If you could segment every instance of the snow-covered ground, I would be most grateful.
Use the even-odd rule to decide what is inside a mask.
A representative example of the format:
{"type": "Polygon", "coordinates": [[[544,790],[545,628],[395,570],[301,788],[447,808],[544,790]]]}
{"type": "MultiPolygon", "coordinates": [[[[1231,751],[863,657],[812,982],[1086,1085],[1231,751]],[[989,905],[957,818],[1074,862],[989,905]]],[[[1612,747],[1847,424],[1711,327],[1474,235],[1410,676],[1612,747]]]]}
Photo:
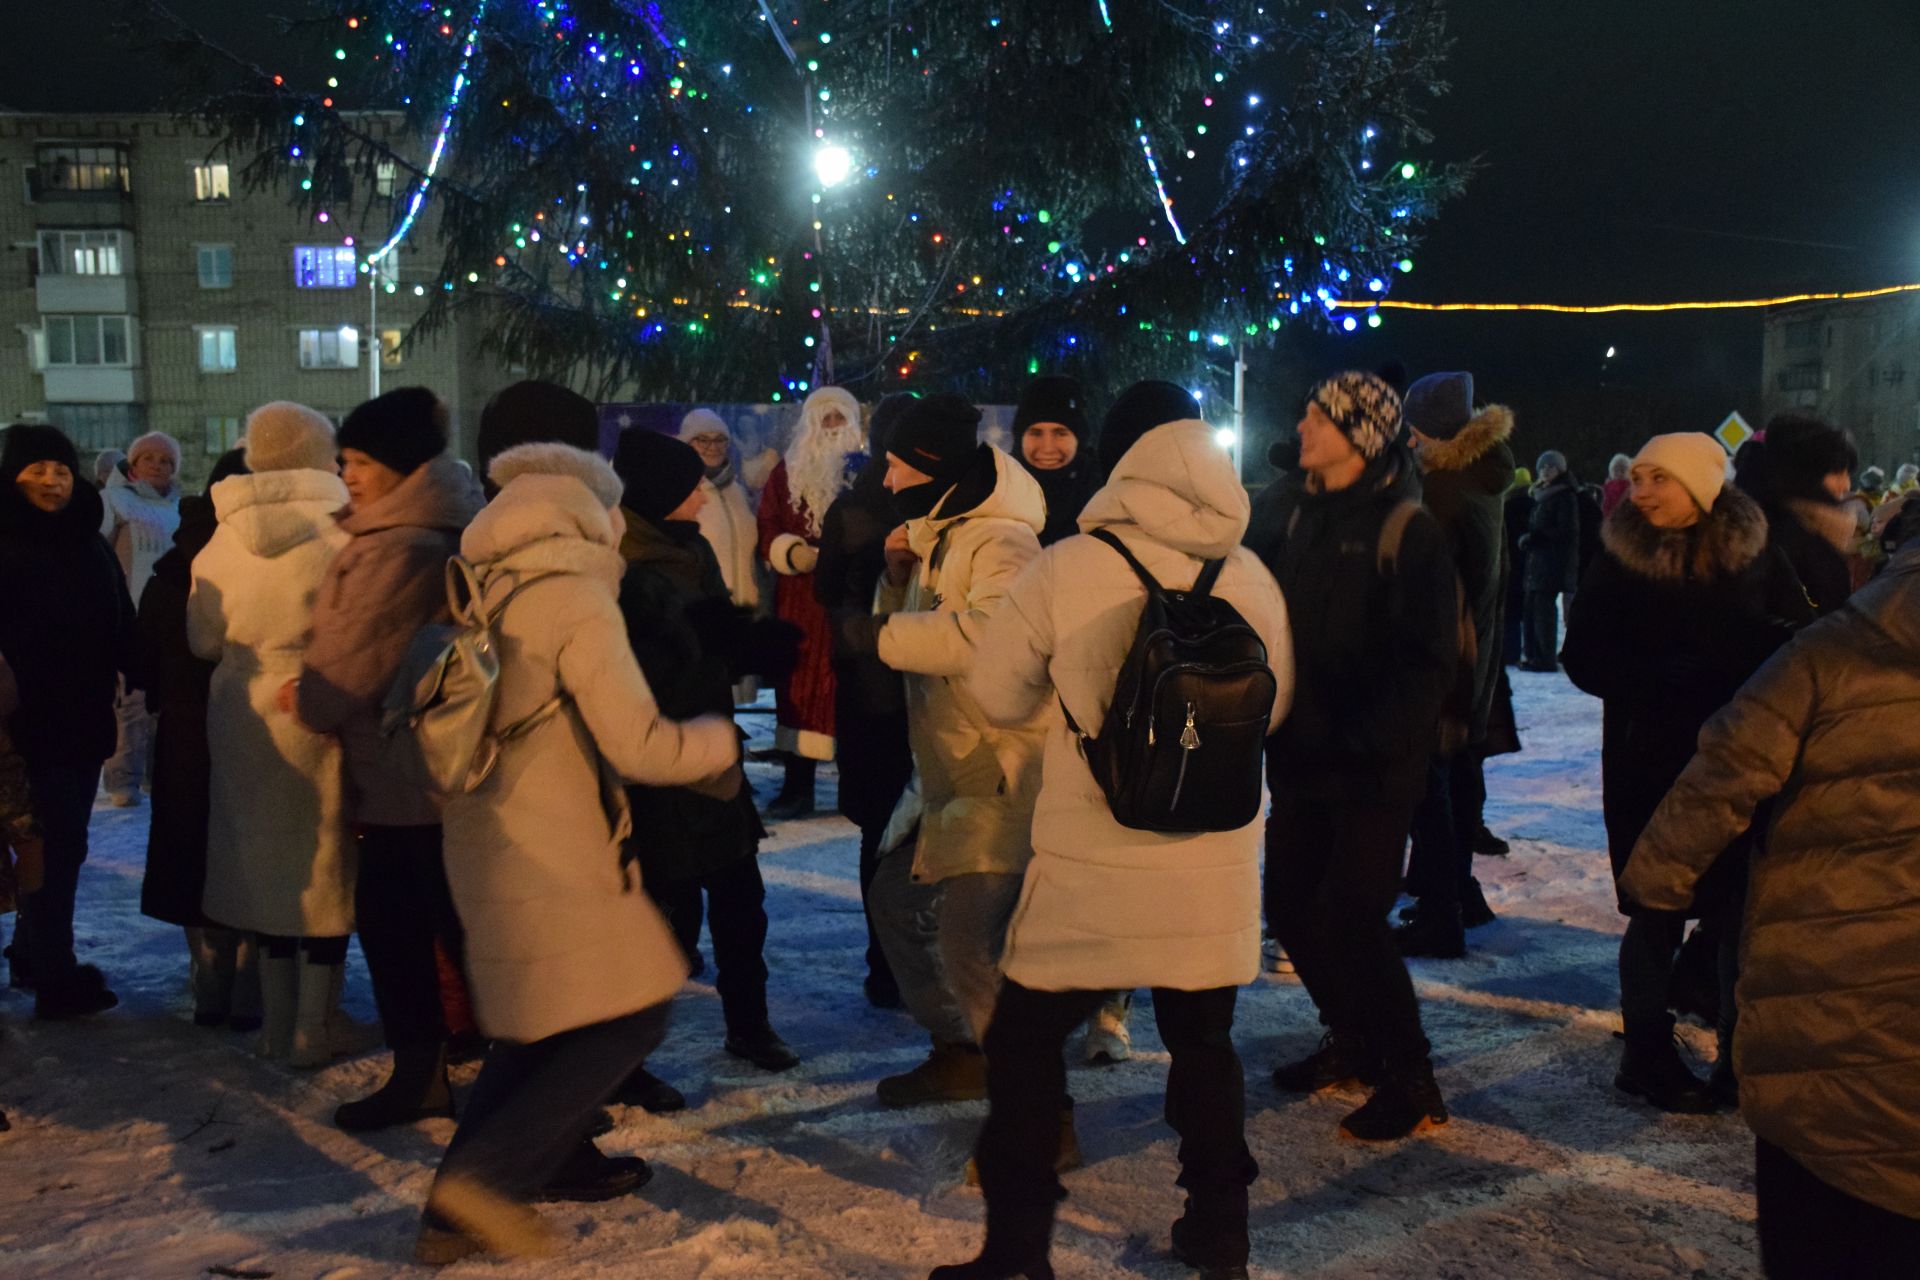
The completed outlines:
{"type": "MultiPolygon", "coordinates": [[[[1271,1067],[1312,1047],[1319,1029],[1296,981],[1270,976],[1242,996],[1236,1033],[1247,1068],[1250,1138],[1263,1172],[1253,1191],[1254,1271],[1264,1277],[1723,1277],[1755,1274],[1750,1139],[1737,1117],[1668,1118],[1616,1095],[1615,916],[1599,815],[1597,706],[1554,676],[1515,675],[1528,752],[1491,765],[1490,825],[1514,839],[1513,856],[1479,865],[1499,922],[1477,933],[1468,960],[1414,965],[1452,1123],[1429,1138],[1376,1147],[1339,1140],[1335,1124],[1360,1095],[1278,1096],[1267,1079],[1271,1067]]],[[[406,1274],[416,1217],[450,1121],[357,1138],[330,1126],[332,1107],[378,1083],[385,1061],[378,1054],[305,1075],[259,1063],[241,1037],[192,1026],[180,933],[138,915],[145,809],[96,812],[78,927],[82,956],[105,967],[124,1003],[86,1024],[36,1025],[22,994],[0,994],[0,1099],[15,1127],[0,1137],[0,1276],[187,1277],[208,1273],[326,1280],[406,1274]]],[[[645,1155],[658,1173],[637,1198],[548,1210],[574,1239],[563,1258],[544,1263],[463,1263],[452,1276],[919,1278],[932,1264],[969,1258],[980,1243],[981,1203],[960,1176],[984,1103],[890,1113],[873,1103],[872,1082],[919,1060],[925,1039],[903,1014],[871,1010],[860,996],[862,930],[851,827],[832,816],[782,826],[766,850],[774,1023],[806,1058],[793,1073],[765,1076],[722,1054],[717,996],[695,983],[677,1000],[673,1033],[654,1066],[689,1092],[693,1108],[673,1118],[622,1109],[606,1150],[645,1155]]],[[[1173,1139],[1159,1118],[1166,1059],[1145,1008],[1136,1011],[1134,1060],[1071,1074],[1087,1168],[1069,1175],[1054,1252],[1059,1275],[1073,1279],[1190,1276],[1167,1255],[1167,1226],[1180,1209],[1173,1139]]],[[[349,1005],[370,1018],[370,999],[356,953],[349,1005]]],[[[1685,1032],[1702,1063],[1713,1053],[1709,1033],[1685,1032]]]]}

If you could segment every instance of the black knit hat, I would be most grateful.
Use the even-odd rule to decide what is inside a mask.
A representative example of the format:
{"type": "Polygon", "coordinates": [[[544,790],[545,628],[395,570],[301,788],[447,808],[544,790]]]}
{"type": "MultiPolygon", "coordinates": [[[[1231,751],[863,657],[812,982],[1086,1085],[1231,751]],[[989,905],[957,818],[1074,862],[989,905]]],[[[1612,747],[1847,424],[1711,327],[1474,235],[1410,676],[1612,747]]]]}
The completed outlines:
{"type": "Polygon", "coordinates": [[[51,461],[61,463],[76,476],[80,475],[76,447],[57,427],[39,424],[17,423],[6,428],[4,446],[0,448],[0,481],[10,486],[26,468],[38,462],[51,461]]]}
{"type": "Polygon", "coordinates": [[[870,413],[867,427],[870,455],[883,461],[899,423],[908,408],[920,399],[917,393],[902,391],[888,394],[877,403],[870,413]]]}
{"type": "Polygon", "coordinates": [[[355,449],[403,475],[409,475],[448,448],[446,410],[434,393],[425,387],[405,387],[364,402],[349,413],[335,438],[340,450],[355,449]]]}
{"type": "Polygon", "coordinates": [[[1105,415],[1100,432],[1099,451],[1102,468],[1111,474],[1121,459],[1141,437],[1156,428],[1171,422],[1202,418],[1202,412],[1196,399],[1186,390],[1173,383],[1159,380],[1144,380],[1124,390],[1105,415]]]}
{"type": "Polygon", "coordinates": [[[978,443],[979,410],[963,396],[948,391],[922,399],[904,408],[886,452],[937,480],[951,485],[965,475],[978,443]]]}
{"type": "Polygon", "coordinates": [[[526,443],[561,443],[590,452],[597,450],[599,438],[598,413],[592,401],[562,386],[538,380],[525,380],[507,387],[494,395],[481,412],[476,441],[480,474],[484,476],[492,459],[507,448],[526,443]]]}
{"type": "Polygon", "coordinates": [[[624,487],[622,506],[651,521],[661,522],[698,487],[705,473],[705,464],[691,444],[641,425],[623,431],[616,445],[613,466],[624,487]]]}
{"type": "Polygon", "coordinates": [[[1077,380],[1063,375],[1050,375],[1032,380],[1022,391],[1014,414],[1011,429],[1016,441],[1028,426],[1041,422],[1057,423],[1067,427],[1081,444],[1086,443],[1088,431],[1083,390],[1077,380]]]}

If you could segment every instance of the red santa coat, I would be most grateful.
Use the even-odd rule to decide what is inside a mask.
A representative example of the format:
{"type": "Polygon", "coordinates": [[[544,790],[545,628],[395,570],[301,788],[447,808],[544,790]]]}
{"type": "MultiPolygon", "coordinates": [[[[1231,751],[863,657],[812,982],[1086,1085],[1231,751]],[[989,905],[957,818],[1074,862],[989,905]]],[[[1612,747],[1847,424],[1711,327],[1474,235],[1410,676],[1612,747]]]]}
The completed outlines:
{"type": "Polygon", "coordinates": [[[805,507],[789,492],[787,463],[783,460],[775,466],[762,492],[757,513],[759,554],[775,569],[774,607],[775,615],[798,626],[802,632],[796,668],[776,684],[777,746],[813,760],[833,759],[835,676],[831,660],[831,636],[827,614],[813,595],[813,573],[789,573],[788,551],[797,541],[818,549],[818,538],[809,531],[805,507]]]}

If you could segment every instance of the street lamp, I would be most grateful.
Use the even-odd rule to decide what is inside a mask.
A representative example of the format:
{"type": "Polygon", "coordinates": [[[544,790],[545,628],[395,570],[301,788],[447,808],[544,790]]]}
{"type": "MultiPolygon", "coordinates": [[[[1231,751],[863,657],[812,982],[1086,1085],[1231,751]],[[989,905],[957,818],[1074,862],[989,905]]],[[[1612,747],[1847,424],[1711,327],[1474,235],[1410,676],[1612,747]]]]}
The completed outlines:
{"type": "Polygon", "coordinates": [[[852,172],[853,160],[847,149],[837,145],[825,145],[816,150],[813,161],[816,176],[824,188],[831,188],[846,180],[852,172]]]}

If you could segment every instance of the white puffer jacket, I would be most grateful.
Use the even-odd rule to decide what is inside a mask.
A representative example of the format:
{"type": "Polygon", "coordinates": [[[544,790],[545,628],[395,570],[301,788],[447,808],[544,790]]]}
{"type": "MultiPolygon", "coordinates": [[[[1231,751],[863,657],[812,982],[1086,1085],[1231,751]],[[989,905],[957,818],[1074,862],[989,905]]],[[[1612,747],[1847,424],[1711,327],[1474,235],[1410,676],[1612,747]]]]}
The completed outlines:
{"type": "Polygon", "coordinates": [[[211,494],[220,523],[208,546],[195,558],[188,614],[189,644],[197,656],[217,662],[209,696],[207,729],[211,756],[208,870],[202,906],[209,918],[230,927],[283,936],[330,937],[350,934],[354,925],[355,852],[345,813],[342,752],[336,736],[311,732],[277,706],[279,689],[300,674],[320,582],[333,555],[350,540],[333,517],[350,499],[339,477],[314,469],[238,475],[217,483],[211,494]]]}
{"type": "Polygon", "coordinates": [[[180,521],[178,484],[165,496],[157,492],[150,483],[126,481],[116,475],[101,493],[104,509],[102,534],[112,546],[127,577],[130,594],[136,606],[159,558],[171,550],[180,521]]]}
{"type": "MultiPolygon", "coordinates": [[[[981,708],[998,724],[1020,723],[1058,695],[1080,726],[1100,725],[1144,607],[1146,591],[1119,553],[1083,532],[1105,527],[1118,536],[1162,586],[1189,588],[1206,559],[1226,559],[1214,593],[1234,605],[1265,643],[1279,691],[1271,722],[1277,728],[1291,701],[1293,668],[1287,611],[1278,586],[1254,553],[1238,545],[1249,518],[1249,500],[1207,423],[1190,420],[1161,425],[1138,440],[1079,518],[1082,533],[1046,548],[1023,572],[981,640],[968,687],[981,708]]],[[[1230,832],[1172,835],[1129,829],[1116,822],[1064,719],[1055,716],[1048,729],[1033,835],[1034,852],[1010,929],[1002,968],[1019,983],[1039,990],[1101,990],[1155,987],[1201,990],[1247,983],[1259,972],[1261,821],[1230,832]]]]}

